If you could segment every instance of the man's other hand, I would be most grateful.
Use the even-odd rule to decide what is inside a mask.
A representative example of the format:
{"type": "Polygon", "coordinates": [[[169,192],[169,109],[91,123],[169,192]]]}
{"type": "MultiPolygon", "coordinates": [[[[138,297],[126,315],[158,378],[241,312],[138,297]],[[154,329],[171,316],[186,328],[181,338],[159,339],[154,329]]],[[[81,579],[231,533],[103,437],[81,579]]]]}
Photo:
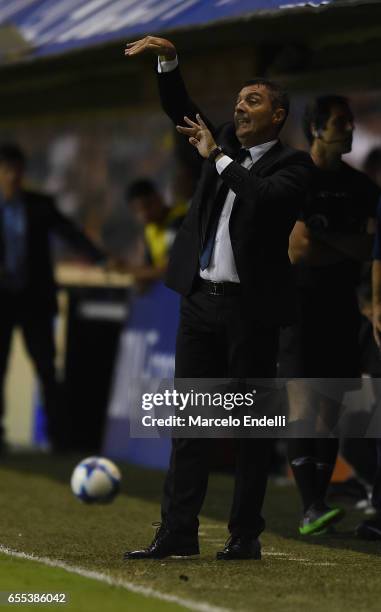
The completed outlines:
{"type": "Polygon", "coordinates": [[[217,145],[210,131],[198,113],[196,116],[196,122],[185,116],[184,120],[188,125],[190,127],[180,126],[175,126],[178,132],[187,136],[189,141],[198,151],[203,158],[208,158],[211,153],[216,147],[217,145]]]}
{"type": "Polygon", "coordinates": [[[145,38],[132,42],[126,44],[125,55],[130,57],[136,55],[142,54],[147,52],[157,56],[164,60],[171,60],[175,59],[177,54],[175,46],[167,39],[150,36],[146,36],[145,38]]]}

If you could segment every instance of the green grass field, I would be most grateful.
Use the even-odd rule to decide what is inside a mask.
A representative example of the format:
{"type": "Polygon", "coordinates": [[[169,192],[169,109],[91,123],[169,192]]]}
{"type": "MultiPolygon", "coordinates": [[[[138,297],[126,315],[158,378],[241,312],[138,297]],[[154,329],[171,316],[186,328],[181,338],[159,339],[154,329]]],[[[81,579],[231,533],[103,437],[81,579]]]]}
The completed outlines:
{"type": "Polygon", "coordinates": [[[9,552],[0,552],[0,592],[66,592],[69,598],[69,604],[34,606],[39,609],[62,609],[77,611],[138,611],[191,609],[210,612],[214,609],[280,612],[379,611],[381,606],[381,544],[359,542],[352,534],[354,525],[364,517],[351,511],[339,527],[338,535],[302,538],[296,534],[300,508],[294,486],[278,487],[270,484],[265,510],[267,529],[262,537],[263,561],[215,562],[214,555],[226,539],[226,525],[233,481],[227,476],[212,475],[201,523],[201,558],[195,562],[174,560],[123,562],[122,555],[124,550],[149,543],[154,533],[151,523],[159,519],[159,503],[163,474],[121,464],[123,475],[123,493],[109,506],[85,506],[72,496],[69,486],[71,472],[79,457],[55,458],[45,455],[13,455],[0,462],[1,493],[0,545],[9,552]],[[9,555],[10,550],[26,553],[27,559],[9,555]],[[94,572],[90,578],[73,571],[94,572]],[[29,559],[30,555],[44,558],[43,562],[29,559]],[[48,566],[47,562],[57,562],[58,567],[48,566]]]}

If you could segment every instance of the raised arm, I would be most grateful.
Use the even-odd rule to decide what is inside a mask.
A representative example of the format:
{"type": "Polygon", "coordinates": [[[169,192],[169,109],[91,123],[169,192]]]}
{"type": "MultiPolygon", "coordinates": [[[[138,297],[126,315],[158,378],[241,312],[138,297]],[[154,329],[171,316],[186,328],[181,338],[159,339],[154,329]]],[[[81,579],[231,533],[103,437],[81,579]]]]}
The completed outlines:
{"type": "Polygon", "coordinates": [[[157,59],[157,69],[159,93],[162,107],[165,112],[175,125],[184,124],[184,115],[195,119],[197,114],[201,115],[211,132],[214,133],[214,126],[190,98],[183,80],[178,64],[176,47],[169,40],[157,37],[149,36],[126,45],[125,55],[131,57],[145,53],[153,54],[157,59]]]}
{"type": "Polygon", "coordinates": [[[265,206],[270,214],[279,212],[279,209],[284,209],[284,202],[294,201],[296,211],[303,200],[312,180],[314,165],[309,155],[300,151],[294,153],[288,164],[269,177],[260,177],[227,156],[223,151],[219,152],[214,137],[201,117],[197,114],[195,122],[185,117],[186,126],[177,126],[177,130],[188,137],[190,144],[196,148],[201,156],[206,159],[215,151],[214,161],[218,161],[223,158],[228,162],[220,173],[221,178],[228,186],[241,200],[240,206],[247,204],[250,209],[253,214],[258,207],[265,206]]]}
{"type": "Polygon", "coordinates": [[[89,239],[75,223],[74,223],[60,212],[52,201],[47,202],[46,206],[49,228],[76,249],[80,251],[90,259],[97,263],[105,263],[107,257],[105,253],[89,239]]]}

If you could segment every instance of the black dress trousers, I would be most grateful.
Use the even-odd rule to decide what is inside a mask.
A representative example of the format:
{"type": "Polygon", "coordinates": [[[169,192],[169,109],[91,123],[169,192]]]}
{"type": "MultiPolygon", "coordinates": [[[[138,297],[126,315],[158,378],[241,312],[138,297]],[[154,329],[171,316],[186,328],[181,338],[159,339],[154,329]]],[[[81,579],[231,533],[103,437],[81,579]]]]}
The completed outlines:
{"type": "Polygon", "coordinates": [[[44,404],[47,420],[47,433],[51,442],[55,442],[58,434],[56,421],[57,417],[58,393],[55,372],[55,349],[53,324],[54,320],[54,313],[43,304],[36,304],[31,301],[26,293],[15,294],[1,290],[0,295],[0,441],[3,434],[2,422],[4,411],[4,381],[13,330],[17,327],[21,329],[24,341],[42,386],[44,398],[44,404]]]}
{"type": "MultiPolygon", "coordinates": [[[[254,321],[252,309],[242,295],[209,295],[197,289],[189,298],[182,298],[176,349],[175,377],[183,378],[275,378],[279,339],[279,326],[269,327],[254,321]]],[[[170,465],[165,482],[162,504],[162,520],[172,531],[184,534],[196,534],[198,529],[198,516],[204,500],[208,483],[210,438],[177,438],[172,441],[170,465]]],[[[272,441],[264,438],[248,439],[237,439],[235,485],[228,530],[234,535],[249,535],[256,537],[263,531],[265,524],[261,514],[267,481],[268,465],[272,441]]]]}

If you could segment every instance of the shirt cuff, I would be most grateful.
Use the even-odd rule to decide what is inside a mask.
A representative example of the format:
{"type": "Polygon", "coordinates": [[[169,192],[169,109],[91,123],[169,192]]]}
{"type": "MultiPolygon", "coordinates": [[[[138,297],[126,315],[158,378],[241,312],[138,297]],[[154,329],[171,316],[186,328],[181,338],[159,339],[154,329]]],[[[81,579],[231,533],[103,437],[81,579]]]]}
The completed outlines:
{"type": "Polygon", "coordinates": [[[233,162],[233,159],[226,155],[224,155],[216,161],[216,168],[218,173],[221,174],[226,168],[229,165],[233,162]]]}
{"type": "Polygon", "coordinates": [[[173,71],[178,65],[178,60],[177,56],[172,60],[160,60],[159,56],[158,58],[158,64],[157,69],[159,74],[173,71]]]}

